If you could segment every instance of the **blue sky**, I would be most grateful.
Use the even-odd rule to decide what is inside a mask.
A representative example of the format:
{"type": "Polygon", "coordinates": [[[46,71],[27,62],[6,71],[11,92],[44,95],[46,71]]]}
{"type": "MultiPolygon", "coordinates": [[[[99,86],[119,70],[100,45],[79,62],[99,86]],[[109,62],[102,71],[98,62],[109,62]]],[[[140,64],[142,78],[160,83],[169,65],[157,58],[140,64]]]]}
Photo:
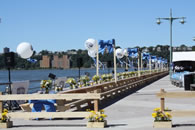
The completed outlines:
{"type": "Polygon", "coordinates": [[[169,21],[161,21],[163,22],[160,26],[156,24],[156,17],[169,17],[170,8],[172,8],[174,17],[187,17],[185,25],[179,24],[179,20],[174,21],[173,26],[173,46],[177,46],[184,44],[191,46],[195,45],[191,38],[195,36],[195,16],[194,14],[195,10],[194,6],[195,2],[194,0],[0,0],[0,16],[1,20],[0,27],[0,52],[2,52],[4,47],[9,47],[12,51],[16,51],[17,45],[21,42],[30,42],[33,46],[34,50],[38,51],[45,49],[52,51],[64,51],[72,49],[84,49],[84,42],[89,38],[94,38],[98,40],[107,40],[115,38],[116,44],[122,47],[122,48],[138,46],[155,46],[158,44],[165,45],[169,44],[169,21]]]}

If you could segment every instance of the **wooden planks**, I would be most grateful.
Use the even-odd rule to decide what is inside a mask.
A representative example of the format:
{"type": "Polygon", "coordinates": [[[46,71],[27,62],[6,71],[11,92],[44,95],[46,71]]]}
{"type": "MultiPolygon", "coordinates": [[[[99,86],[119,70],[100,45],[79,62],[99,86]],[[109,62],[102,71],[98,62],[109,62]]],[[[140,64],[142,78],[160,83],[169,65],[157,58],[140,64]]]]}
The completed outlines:
{"type": "Polygon", "coordinates": [[[166,92],[162,93],[157,93],[156,96],[162,98],[195,98],[195,92],[166,92]]]}
{"type": "Polygon", "coordinates": [[[75,94],[71,94],[67,93],[69,94],[24,94],[16,95],[18,94],[6,95],[0,95],[0,101],[7,100],[39,100],[54,99],[64,99],[68,100],[77,99],[100,99],[100,94],[94,93],[88,93],[80,94],[82,93],[75,94]]]}
{"type": "Polygon", "coordinates": [[[171,115],[175,117],[194,117],[195,115],[195,110],[174,110],[170,112],[171,115]]]}
{"type": "Polygon", "coordinates": [[[12,118],[21,118],[25,119],[34,118],[75,118],[88,117],[90,114],[90,112],[15,112],[13,113],[8,113],[7,115],[12,118]]]}

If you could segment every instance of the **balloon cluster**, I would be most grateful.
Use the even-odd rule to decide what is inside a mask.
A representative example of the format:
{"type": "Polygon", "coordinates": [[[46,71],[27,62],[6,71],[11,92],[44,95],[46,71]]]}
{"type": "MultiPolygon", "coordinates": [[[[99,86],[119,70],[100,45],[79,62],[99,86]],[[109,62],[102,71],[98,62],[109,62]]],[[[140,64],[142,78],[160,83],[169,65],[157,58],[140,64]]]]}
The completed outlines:
{"type": "Polygon", "coordinates": [[[33,54],[33,49],[31,44],[27,42],[24,42],[20,43],[17,47],[16,52],[17,50],[17,53],[21,58],[26,59],[30,58],[33,54]]]}
{"type": "Polygon", "coordinates": [[[98,44],[97,40],[90,38],[89,39],[85,41],[85,46],[88,51],[88,55],[91,57],[93,57],[93,58],[97,56],[98,50],[98,44]]]}
{"type": "Polygon", "coordinates": [[[124,54],[122,49],[121,48],[117,48],[119,49],[116,49],[116,57],[119,59],[123,58],[124,54]]]}
{"type": "Polygon", "coordinates": [[[125,56],[129,56],[128,51],[127,49],[123,49],[120,48],[116,49],[116,57],[119,59],[123,58],[125,56]]]}
{"type": "MultiPolygon", "coordinates": [[[[97,56],[98,50],[98,44],[97,40],[90,38],[89,39],[85,41],[85,47],[88,51],[88,55],[93,58],[97,56]]],[[[119,59],[123,58],[124,54],[126,56],[128,56],[128,52],[127,49],[121,50],[123,49],[120,48],[116,49],[116,57],[119,59]]]]}

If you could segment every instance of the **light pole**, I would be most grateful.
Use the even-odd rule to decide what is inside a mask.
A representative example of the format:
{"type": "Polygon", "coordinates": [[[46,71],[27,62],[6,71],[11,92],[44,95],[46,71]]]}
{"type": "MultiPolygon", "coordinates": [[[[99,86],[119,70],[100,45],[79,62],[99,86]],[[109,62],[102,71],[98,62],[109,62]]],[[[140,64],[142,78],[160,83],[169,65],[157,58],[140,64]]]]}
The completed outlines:
{"type": "Polygon", "coordinates": [[[185,17],[172,17],[172,9],[170,9],[170,17],[164,18],[157,18],[157,24],[160,25],[161,24],[161,20],[169,20],[170,24],[170,60],[169,73],[170,77],[172,72],[171,66],[172,60],[172,24],[174,20],[181,19],[180,23],[183,24],[185,23],[185,19],[184,21],[185,17]]]}

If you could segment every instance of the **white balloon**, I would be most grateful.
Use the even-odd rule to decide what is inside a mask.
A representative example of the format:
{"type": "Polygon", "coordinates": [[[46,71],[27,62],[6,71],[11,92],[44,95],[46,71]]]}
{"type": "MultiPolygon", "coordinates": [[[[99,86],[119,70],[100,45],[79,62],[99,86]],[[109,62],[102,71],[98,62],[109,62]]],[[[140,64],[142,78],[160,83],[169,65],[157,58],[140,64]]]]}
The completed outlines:
{"type": "Polygon", "coordinates": [[[126,56],[128,56],[128,50],[126,49],[123,50],[123,55],[126,56]]]}
{"type": "Polygon", "coordinates": [[[116,49],[116,57],[119,58],[119,59],[123,57],[123,50],[121,48],[117,48],[119,49],[116,49]]]}
{"type": "Polygon", "coordinates": [[[98,46],[97,40],[93,39],[89,38],[91,39],[86,40],[85,42],[85,46],[88,51],[93,51],[97,50],[98,46]]]}
{"type": "Polygon", "coordinates": [[[18,54],[21,58],[27,59],[31,57],[33,53],[33,49],[31,44],[27,42],[23,42],[21,43],[17,46],[17,50],[16,50],[18,54]]]}
{"type": "Polygon", "coordinates": [[[155,60],[153,59],[150,61],[155,62],[155,60]]]}
{"type": "Polygon", "coordinates": [[[88,51],[88,55],[91,57],[96,57],[97,56],[97,52],[95,51],[88,51]]]}

